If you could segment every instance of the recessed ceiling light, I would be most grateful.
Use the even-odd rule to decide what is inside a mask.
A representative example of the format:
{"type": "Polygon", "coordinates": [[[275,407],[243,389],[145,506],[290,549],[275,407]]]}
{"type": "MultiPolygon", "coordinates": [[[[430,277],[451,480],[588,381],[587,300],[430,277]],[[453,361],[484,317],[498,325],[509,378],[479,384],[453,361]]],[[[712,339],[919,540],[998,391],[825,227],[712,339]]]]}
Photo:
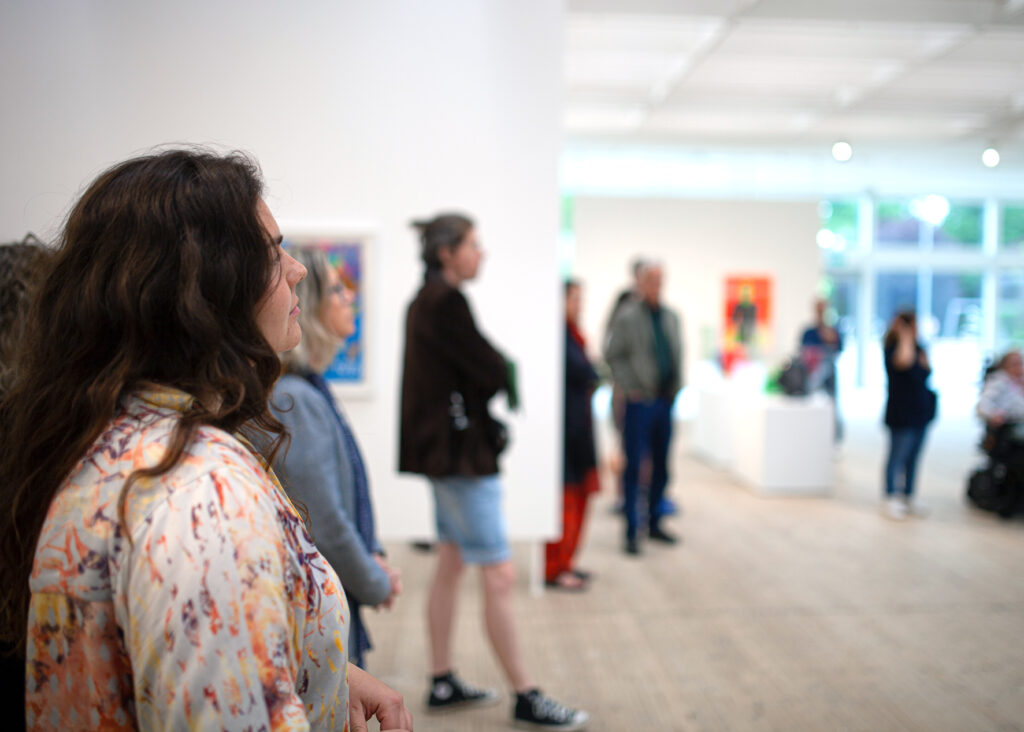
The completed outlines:
{"type": "Polygon", "coordinates": [[[993,168],[1000,164],[1000,154],[995,148],[989,147],[982,152],[982,162],[986,167],[993,168]]]}
{"type": "Polygon", "coordinates": [[[852,158],[853,150],[851,144],[845,141],[838,141],[832,145],[832,154],[834,159],[839,162],[847,162],[852,158]]]}

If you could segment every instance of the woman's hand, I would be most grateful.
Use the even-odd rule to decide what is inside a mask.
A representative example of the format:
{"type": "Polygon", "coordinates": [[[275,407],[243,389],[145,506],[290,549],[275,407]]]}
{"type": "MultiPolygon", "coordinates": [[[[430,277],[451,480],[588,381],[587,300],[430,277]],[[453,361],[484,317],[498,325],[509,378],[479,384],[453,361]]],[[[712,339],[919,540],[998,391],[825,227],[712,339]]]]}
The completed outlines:
{"type": "Polygon", "coordinates": [[[397,732],[413,732],[413,720],[410,711],[405,707],[402,695],[397,692],[353,664],[348,663],[350,732],[367,732],[366,722],[372,717],[376,717],[383,732],[391,730],[397,732]]]}
{"type": "Polygon", "coordinates": [[[391,567],[381,555],[377,554],[374,558],[380,567],[387,573],[391,583],[391,590],[388,598],[375,607],[382,608],[390,610],[393,605],[396,598],[402,591],[403,587],[401,579],[401,570],[391,567]]]}

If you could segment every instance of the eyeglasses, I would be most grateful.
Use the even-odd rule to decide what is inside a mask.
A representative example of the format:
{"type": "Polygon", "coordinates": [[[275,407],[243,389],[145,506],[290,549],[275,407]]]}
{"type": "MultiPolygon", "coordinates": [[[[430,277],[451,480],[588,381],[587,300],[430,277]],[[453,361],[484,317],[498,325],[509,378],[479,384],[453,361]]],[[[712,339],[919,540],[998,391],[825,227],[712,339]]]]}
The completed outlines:
{"type": "Polygon", "coordinates": [[[350,288],[348,288],[344,282],[338,282],[327,288],[326,294],[327,296],[336,295],[345,303],[354,299],[354,294],[350,288]]]}

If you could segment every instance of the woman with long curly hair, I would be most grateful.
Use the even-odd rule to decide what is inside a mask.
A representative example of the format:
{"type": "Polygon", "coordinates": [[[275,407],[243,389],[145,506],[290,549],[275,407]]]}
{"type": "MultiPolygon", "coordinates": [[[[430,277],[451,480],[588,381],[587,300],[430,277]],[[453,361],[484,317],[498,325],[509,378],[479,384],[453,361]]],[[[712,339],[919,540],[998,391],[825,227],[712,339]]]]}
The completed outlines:
{"type": "Polygon", "coordinates": [[[281,249],[281,233],[263,198],[259,170],[250,158],[189,149],[168,151],[121,162],[98,177],[71,210],[50,269],[31,310],[13,384],[0,407],[0,550],[0,585],[0,631],[26,655],[26,722],[32,729],[343,729],[365,729],[365,719],[375,714],[385,727],[412,727],[400,696],[347,662],[348,609],[338,578],[313,543],[269,466],[286,435],[268,408],[268,396],[279,371],[278,353],[295,346],[300,337],[294,288],[306,271],[281,249]]]}

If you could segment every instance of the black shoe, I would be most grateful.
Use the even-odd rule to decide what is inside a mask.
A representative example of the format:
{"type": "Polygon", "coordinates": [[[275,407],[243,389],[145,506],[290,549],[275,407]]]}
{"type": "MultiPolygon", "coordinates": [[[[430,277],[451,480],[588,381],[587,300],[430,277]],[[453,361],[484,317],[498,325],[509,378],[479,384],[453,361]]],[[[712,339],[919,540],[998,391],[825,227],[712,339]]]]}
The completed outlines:
{"type": "Polygon", "coordinates": [[[659,527],[655,526],[650,528],[648,535],[649,540],[661,542],[668,545],[674,545],[679,543],[679,538],[672,534],[665,531],[659,527]]]}
{"type": "Polygon", "coordinates": [[[533,689],[525,693],[517,695],[515,707],[513,711],[513,726],[530,729],[571,730],[584,730],[589,721],[589,714],[584,711],[570,708],[542,694],[539,689],[533,689]]]}
{"type": "Polygon", "coordinates": [[[624,550],[627,555],[638,556],[641,554],[640,547],[637,538],[627,538],[625,544],[624,550]]]}
{"type": "Polygon", "coordinates": [[[498,702],[500,698],[497,691],[489,689],[480,689],[469,684],[460,679],[452,671],[442,676],[434,677],[427,703],[427,711],[435,712],[468,707],[487,706],[498,702]]]}

